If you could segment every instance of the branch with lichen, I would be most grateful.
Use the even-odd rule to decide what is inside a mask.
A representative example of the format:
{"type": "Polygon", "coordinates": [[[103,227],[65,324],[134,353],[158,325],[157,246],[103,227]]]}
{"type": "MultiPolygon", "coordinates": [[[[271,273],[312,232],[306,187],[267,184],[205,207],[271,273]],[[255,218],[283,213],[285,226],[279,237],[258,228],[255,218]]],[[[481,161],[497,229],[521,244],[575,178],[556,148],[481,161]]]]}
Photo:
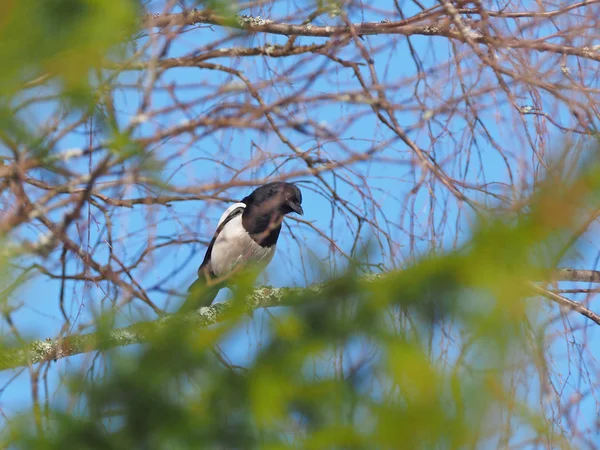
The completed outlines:
{"type": "Polygon", "coordinates": [[[288,36],[331,37],[352,34],[359,36],[388,34],[410,36],[415,35],[444,37],[463,42],[471,41],[473,43],[487,45],[493,48],[522,48],[565,55],[575,56],[600,62],[599,47],[580,47],[521,38],[484,35],[483,30],[466,27],[458,30],[453,21],[436,13],[430,17],[424,14],[405,19],[394,21],[386,19],[376,22],[366,22],[332,26],[319,26],[308,23],[294,24],[278,22],[258,16],[242,15],[224,16],[208,10],[199,10],[195,8],[181,13],[147,14],[142,21],[144,26],[149,27],[166,28],[176,26],[190,26],[201,24],[224,26],[249,31],[288,36]],[[427,19],[431,23],[423,23],[427,19]]]}
{"type": "MultiPolygon", "coordinates": [[[[171,315],[152,321],[136,323],[126,327],[112,330],[105,333],[95,333],[77,334],[56,339],[37,340],[31,342],[25,346],[0,350],[0,370],[4,370],[52,360],[56,360],[80,354],[98,350],[107,350],[118,347],[147,342],[152,335],[160,328],[170,326],[179,321],[185,321],[187,324],[200,327],[214,324],[223,321],[231,307],[230,303],[225,302],[201,308],[196,311],[183,315],[171,315]]],[[[285,299],[291,297],[295,294],[306,293],[308,288],[317,293],[321,288],[318,284],[305,289],[297,288],[284,288],[262,287],[256,289],[245,301],[245,307],[250,313],[258,308],[280,306],[286,304],[285,299]]]]}
{"type": "MultiPolygon", "coordinates": [[[[146,342],[159,328],[169,326],[178,321],[184,321],[190,325],[201,327],[218,323],[224,320],[232,305],[226,302],[202,308],[184,315],[171,315],[152,321],[136,323],[126,327],[112,330],[105,333],[97,333],[77,334],[57,339],[35,340],[24,346],[0,350],[0,371],[42,362],[60,359],[92,351],[107,350],[119,347],[146,342]]],[[[321,292],[323,285],[316,284],[305,288],[284,288],[262,287],[256,289],[245,299],[245,308],[249,312],[262,308],[288,305],[294,296],[321,292]]],[[[579,303],[553,293],[540,286],[531,285],[532,293],[542,296],[560,305],[578,313],[600,325],[600,316],[579,303]]],[[[575,269],[559,269],[553,278],[557,281],[600,283],[600,271],[575,269]]],[[[366,278],[367,283],[381,278],[381,275],[371,275],[366,278]]]]}
{"type": "MultiPolygon", "coordinates": [[[[260,16],[242,15],[236,15],[229,17],[217,14],[209,10],[201,10],[193,9],[182,13],[149,14],[144,17],[143,24],[148,27],[165,28],[175,26],[190,26],[201,24],[224,26],[255,32],[292,36],[330,37],[349,33],[350,29],[347,25],[327,26],[319,26],[308,23],[304,24],[294,24],[274,21],[260,16]]],[[[376,22],[367,22],[352,24],[358,36],[382,34],[397,34],[410,35],[414,34],[431,35],[437,35],[444,30],[449,30],[447,21],[436,25],[426,24],[414,24],[413,21],[403,20],[393,22],[387,19],[376,22]]]]}

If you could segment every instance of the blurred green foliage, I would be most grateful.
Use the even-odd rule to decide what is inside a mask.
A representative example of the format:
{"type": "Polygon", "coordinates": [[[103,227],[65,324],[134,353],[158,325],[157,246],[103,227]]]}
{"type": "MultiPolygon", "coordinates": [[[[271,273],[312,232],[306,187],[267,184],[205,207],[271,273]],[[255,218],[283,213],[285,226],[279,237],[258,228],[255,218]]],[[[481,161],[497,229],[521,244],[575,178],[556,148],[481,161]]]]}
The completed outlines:
{"type": "Polygon", "coordinates": [[[126,0],[115,2],[99,0],[7,0],[0,3],[0,63],[3,69],[0,74],[0,95],[12,94],[37,77],[49,74],[62,82],[64,87],[73,92],[82,92],[89,88],[89,69],[101,67],[108,53],[118,51],[118,45],[135,30],[139,15],[136,1],[126,0]]]}
{"type": "MultiPolygon", "coordinates": [[[[402,271],[363,279],[351,268],[346,275],[329,281],[323,289],[290,300],[291,304],[270,319],[268,336],[248,368],[229,367],[213,358],[213,348],[245,318],[245,308],[234,308],[224,323],[199,330],[182,322],[155,332],[145,348],[136,355],[113,354],[107,375],[100,381],[76,375],[71,378],[70,393],[84,405],[75,414],[52,408],[43,416],[43,433],[24,433],[14,426],[11,442],[22,449],[102,448],[107,449],[263,448],[342,449],[436,449],[481,448],[501,435],[507,422],[498,419],[505,413],[522,428],[551,440],[559,448],[570,448],[565,438],[546,425],[544,409],[532,409],[524,394],[513,388],[513,376],[531,364],[538,364],[539,343],[534,339],[539,303],[529,301],[528,280],[545,280],[551,268],[541,268],[537,255],[541,248],[550,253],[562,250],[552,243],[576,229],[582,216],[574,212],[597,202],[597,164],[589,164],[573,181],[543,185],[519,211],[492,214],[480,220],[469,242],[459,250],[440,256],[427,258],[402,271]],[[442,328],[459,332],[442,359],[442,328]],[[570,210],[574,214],[556,216],[556,207],[570,210]]],[[[232,301],[242,304],[251,287],[247,284],[232,301]]]]}
{"type": "MultiPolygon", "coordinates": [[[[544,280],[551,268],[542,262],[559,260],[582,217],[580,210],[598,205],[600,172],[595,164],[585,164],[583,172],[568,183],[550,181],[518,209],[482,218],[469,243],[456,252],[423,260],[405,270],[365,282],[354,271],[330,282],[317,295],[312,290],[269,320],[269,336],[248,368],[229,367],[214,358],[213,348],[245,318],[242,309],[218,326],[198,330],[183,323],[157,331],[138,354],[113,354],[104,379],[96,380],[73,374],[68,390],[82,407],[72,411],[53,405],[43,413],[38,410],[9,425],[2,444],[23,449],[179,449],[194,448],[413,449],[474,448],[501,433],[500,411],[509,411],[513,418],[541,435],[552,436],[554,431],[545,425],[543,409],[532,410],[509,383],[523,361],[536,361],[538,350],[528,334],[535,325],[537,303],[528,302],[527,280],[544,280]],[[442,327],[459,328],[461,339],[451,343],[451,353],[440,363],[442,327]],[[370,349],[357,360],[360,348],[370,349]],[[32,432],[31,422],[42,424],[32,432]],[[546,259],[538,258],[542,249],[546,259]]],[[[27,82],[48,72],[63,85],[66,97],[95,98],[89,71],[99,68],[109,52],[118,52],[123,38],[135,30],[137,8],[135,2],[96,0],[6,0],[0,3],[0,63],[0,95],[14,95],[27,82]]],[[[125,159],[142,152],[127,136],[114,130],[116,155],[125,159]]],[[[27,132],[22,124],[0,110],[0,128],[22,141],[27,132]]],[[[238,292],[240,299],[248,294],[249,287],[238,292]]]]}

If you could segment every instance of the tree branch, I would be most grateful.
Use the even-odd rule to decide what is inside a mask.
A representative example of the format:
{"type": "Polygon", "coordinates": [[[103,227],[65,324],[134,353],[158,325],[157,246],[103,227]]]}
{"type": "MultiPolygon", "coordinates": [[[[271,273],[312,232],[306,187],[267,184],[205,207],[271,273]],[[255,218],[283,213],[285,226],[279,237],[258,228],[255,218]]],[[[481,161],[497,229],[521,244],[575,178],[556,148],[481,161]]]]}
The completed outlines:
{"type": "Polygon", "coordinates": [[[568,309],[575,311],[599,325],[600,325],[600,316],[586,307],[581,303],[574,301],[556,293],[549,291],[546,289],[533,283],[529,283],[534,292],[568,309]]]}
{"type": "MultiPolygon", "coordinates": [[[[254,32],[261,32],[289,36],[330,37],[350,33],[348,26],[318,26],[310,24],[300,24],[280,23],[258,16],[237,15],[229,18],[205,10],[201,11],[194,9],[183,13],[172,13],[152,15],[147,15],[143,22],[144,26],[162,28],[177,26],[189,26],[201,24],[224,26],[254,32]]],[[[444,25],[421,25],[414,24],[415,18],[405,20],[395,21],[383,20],[379,22],[366,22],[353,24],[358,36],[381,34],[398,34],[409,35],[413,34],[436,35],[440,33],[444,25]]],[[[445,21],[445,28],[449,30],[449,22],[445,21]]]]}
{"type": "MultiPolygon", "coordinates": [[[[0,371],[51,360],[56,360],[96,350],[107,350],[123,346],[145,342],[161,328],[182,320],[196,326],[206,326],[220,322],[226,317],[231,304],[226,302],[202,308],[185,315],[172,315],[153,321],[136,323],[123,328],[111,330],[103,336],[99,333],[78,334],[53,340],[49,339],[33,341],[24,347],[0,350],[0,371]]],[[[260,308],[288,305],[288,300],[295,295],[312,291],[316,294],[323,290],[323,285],[313,285],[306,288],[284,288],[262,287],[256,289],[246,300],[246,309],[250,312],[260,308]]],[[[529,287],[537,294],[579,313],[600,325],[600,316],[579,303],[549,291],[531,282],[529,287]]],[[[562,281],[600,283],[600,271],[565,268],[555,272],[555,281],[562,281]]],[[[375,281],[381,277],[378,275],[370,275],[367,281],[375,281]]]]}
{"type": "MultiPolygon", "coordinates": [[[[229,303],[225,302],[201,308],[194,312],[184,315],[172,315],[153,321],[136,323],[123,328],[111,330],[103,336],[99,333],[77,334],[53,340],[49,339],[33,341],[24,347],[4,349],[0,351],[0,370],[4,370],[51,360],[56,360],[96,350],[107,350],[122,346],[146,342],[157,330],[179,321],[183,321],[196,326],[208,326],[222,321],[231,307],[229,303]]],[[[307,292],[302,288],[283,288],[259,287],[246,300],[246,308],[250,312],[263,307],[281,306],[285,304],[285,299],[296,293],[307,292]]],[[[306,288],[318,293],[322,286],[317,285],[306,288]]]]}
{"type": "Polygon", "coordinates": [[[555,276],[555,280],[558,281],[586,282],[591,283],[600,283],[600,271],[593,270],[577,269],[567,268],[563,268],[558,270],[555,276]]]}
{"type": "MultiPolygon", "coordinates": [[[[379,22],[365,22],[352,24],[353,31],[359,36],[389,34],[409,36],[416,35],[447,37],[464,43],[468,40],[495,48],[525,48],[539,51],[576,56],[600,62],[600,54],[595,48],[581,47],[544,42],[538,39],[532,40],[484,35],[481,30],[476,30],[469,27],[467,34],[459,31],[452,27],[450,20],[436,17],[416,17],[397,21],[392,21],[385,19],[379,22]],[[430,24],[416,23],[427,19],[431,20],[430,24]]],[[[310,24],[298,24],[280,23],[257,16],[236,15],[231,18],[227,18],[208,11],[201,11],[195,9],[182,13],[174,13],[147,15],[143,21],[144,26],[163,28],[174,26],[181,26],[201,24],[225,26],[242,30],[289,36],[326,37],[349,35],[351,31],[349,26],[318,26],[310,24]]]]}

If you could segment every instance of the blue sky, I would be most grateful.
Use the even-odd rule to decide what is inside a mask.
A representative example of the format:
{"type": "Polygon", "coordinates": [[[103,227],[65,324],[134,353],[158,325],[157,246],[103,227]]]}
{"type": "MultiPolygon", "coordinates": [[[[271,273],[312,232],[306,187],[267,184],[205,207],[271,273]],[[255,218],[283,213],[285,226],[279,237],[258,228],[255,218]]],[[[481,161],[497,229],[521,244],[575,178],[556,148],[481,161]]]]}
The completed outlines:
{"type": "MultiPolygon", "coordinates": [[[[335,134],[340,142],[359,153],[390,139],[390,143],[375,161],[354,164],[354,180],[364,177],[381,209],[375,214],[381,222],[384,216],[400,227],[389,230],[399,247],[393,256],[389,249],[373,246],[369,262],[380,263],[387,269],[404,265],[415,255],[448,248],[468,238],[473,217],[470,211],[457,203],[438,183],[435,200],[426,186],[413,197],[415,216],[411,219],[403,202],[422,172],[415,169],[413,154],[370,114],[364,114],[348,128],[341,127],[351,114],[371,111],[368,106],[332,102],[285,111],[300,121],[308,119],[322,124],[335,134]],[[434,237],[428,219],[438,223],[442,232],[434,237]],[[411,244],[406,231],[412,229],[422,237],[411,244]]],[[[440,114],[423,123],[416,99],[435,109],[459,94],[455,84],[442,85],[443,70],[436,67],[449,59],[451,48],[444,38],[411,37],[411,42],[438,84],[430,87],[421,82],[390,92],[389,100],[407,107],[395,116],[420,146],[433,149],[435,157],[449,173],[459,174],[468,157],[473,161],[463,175],[466,181],[509,182],[508,170],[500,153],[486,142],[480,130],[471,138],[465,121],[455,114],[440,114]],[[449,119],[449,132],[441,130],[449,119]]],[[[163,160],[194,141],[181,158],[191,161],[181,168],[181,159],[163,164],[163,177],[180,186],[201,185],[215,180],[227,182],[233,174],[206,158],[223,158],[235,168],[251,162],[257,153],[253,143],[266,152],[285,152],[284,144],[272,133],[265,137],[253,131],[220,131],[198,141],[184,135],[148,149],[163,160]],[[226,155],[221,154],[220,145],[230,150],[226,155]]],[[[131,259],[143,249],[149,233],[128,234],[132,229],[143,230],[151,220],[153,236],[209,239],[226,203],[193,201],[152,209],[154,216],[141,206],[125,212],[115,223],[123,239],[118,248],[131,259]]],[[[264,275],[264,281],[276,286],[304,285],[324,278],[322,267],[334,274],[344,269],[345,259],[331,250],[326,239],[288,219],[298,240],[291,239],[289,230],[284,230],[277,254],[264,275]]],[[[486,124],[488,133],[503,144],[517,178],[515,187],[529,189],[535,157],[519,159],[519,150],[531,152],[523,142],[523,131],[516,134],[515,111],[505,100],[479,96],[480,119],[486,124]],[[525,170],[517,164],[525,162],[525,170]]],[[[59,284],[40,277],[20,292],[19,299],[27,305],[15,314],[14,321],[19,324],[24,335],[34,339],[55,336],[63,324],[57,305],[59,284]]],[[[162,287],[183,290],[193,279],[206,247],[188,244],[159,251],[135,272],[146,288],[158,284],[167,273],[177,270],[162,287]]],[[[338,214],[333,215],[329,203],[308,183],[303,184],[305,219],[328,233],[343,250],[350,251],[355,230],[338,214]]],[[[292,68],[294,78],[315,70],[303,56],[276,60],[262,57],[214,60],[243,70],[252,81],[263,80],[292,68]]],[[[382,83],[396,85],[416,76],[406,38],[398,37],[395,45],[378,54],[375,66],[382,83]]],[[[223,344],[223,349],[235,364],[248,363],[264,338],[268,314],[259,312],[223,344]]],[[[214,71],[186,68],[169,70],[158,83],[205,84],[179,93],[183,99],[200,98],[227,83],[240,82],[214,71]]],[[[306,93],[340,93],[360,89],[351,71],[314,57],[307,60],[327,64],[328,74],[318,78],[306,93]]],[[[30,386],[27,374],[22,374],[0,393],[0,407],[9,416],[30,407],[30,386]]],[[[190,31],[174,42],[169,56],[185,55],[204,44],[225,36],[228,31],[214,27],[190,31]]],[[[81,321],[91,318],[90,308],[97,308],[103,295],[96,285],[68,287],[73,299],[70,314],[81,312],[81,321]]],[[[291,130],[285,135],[304,151],[321,145],[321,154],[335,160],[345,156],[343,147],[326,139],[317,140],[291,130]]],[[[291,160],[280,167],[268,162],[244,171],[238,179],[248,180],[275,176],[304,168],[301,162],[291,160]]],[[[140,99],[136,91],[118,92],[116,106],[122,125],[127,124],[140,99]]],[[[56,362],[49,378],[52,392],[57,388],[60,375],[89,362],[90,354],[56,362]]],[[[180,110],[140,126],[139,136],[188,120],[180,110]]],[[[493,81],[492,73],[477,74],[477,61],[471,58],[459,63],[469,85],[493,81]]],[[[268,102],[297,90],[302,78],[260,92],[268,102]]],[[[568,374],[566,342],[559,339],[553,346],[555,370],[568,374]]],[[[323,177],[337,188],[340,195],[361,205],[357,189],[327,174],[323,177]]],[[[242,45],[284,44],[286,37],[257,35],[236,40],[242,45]]],[[[59,149],[87,146],[87,136],[73,132],[60,142],[59,149]]],[[[208,102],[189,108],[190,117],[211,113],[217,104],[208,102]]],[[[591,247],[573,264],[593,269],[595,251],[591,247]]],[[[561,134],[550,131],[553,143],[533,141],[548,151],[559,150],[561,134]]],[[[389,42],[389,36],[366,37],[363,43],[373,50],[389,42]]],[[[153,97],[153,108],[173,104],[169,93],[157,92],[153,97]]],[[[51,114],[55,105],[49,103],[26,112],[43,119],[51,114]]],[[[285,2],[260,15],[275,19],[288,13],[285,2]]],[[[152,315],[134,308],[120,319],[123,323],[152,315]]],[[[395,19],[370,13],[350,16],[355,21],[395,19]]],[[[523,116],[526,129],[540,127],[543,120],[535,116],[523,116]]],[[[239,199],[248,193],[251,188],[229,189],[223,196],[239,199]]],[[[156,291],[150,295],[159,306],[173,302],[169,296],[156,291]]],[[[527,106],[535,103],[524,90],[515,85],[518,98],[527,106]]],[[[583,404],[584,416],[596,417],[595,405],[591,399],[583,404]]],[[[91,229],[91,242],[101,237],[102,216],[91,229]]],[[[338,57],[356,58],[354,45],[339,51],[338,57]]],[[[587,346],[597,346],[594,328],[587,328],[587,346]]],[[[15,376],[15,371],[0,372],[0,385],[15,376]]],[[[138,72],[122,75],[121,82],[135,82],[138,72]]],[[[299,45],[325,41],[320,38],[299,38],[299,45]]],[[[150,2],[149,11],[160,12],[162,2],[150,2]]],[[[368,241],[373,229],[363,228],[363,245],[368,241]]],[[[568,117],[566,109],[556,108],[557,117],[568,117]]],[[[127,198],[145,194],[132,188],[127,198]]],[[[100,246],[96,255],[108,254],[106,247],[100,246]]],[[[575,324],[584,322],[572,314],[569,320],[575,324]]],[[[404,12],[409,16],[412,6],[407,1],[404,12]]],[[[339,20],[326,18],[330,25],[339,20]]],[[[476,200],[485,200],[471,191],[476,200]]],[[[241,97],[232,93],[232,101],[241,97]]],[[[544,105],[552,102],[542,97],[544,105]]],[[[310,176],[300,178],[310,183],[310,176]]],[[[72,264],[73,271],[82,269],[72,264]]]]}

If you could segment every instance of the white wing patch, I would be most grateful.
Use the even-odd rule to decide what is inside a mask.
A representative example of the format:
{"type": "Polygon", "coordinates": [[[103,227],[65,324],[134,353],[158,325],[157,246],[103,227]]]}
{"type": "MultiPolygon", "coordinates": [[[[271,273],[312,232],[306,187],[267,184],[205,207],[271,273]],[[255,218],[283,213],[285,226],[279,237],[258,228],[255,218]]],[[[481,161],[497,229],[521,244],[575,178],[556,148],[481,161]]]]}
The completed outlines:
{"type": "MultiPolygon", "coordinates": [[[[263,247],[256,243],[242,226],[242,216],[238,215],[227,223],[218,235],[212,248],[210,264],[213,273],[218,277],[226,275],[239,265],[252,264],[260,270],[267,266],[274,256],[276,246],[268,247],[263,247]]],[[[233,209],[246,206],[242,203],[236,203],[227,209],[219,221],[219,225],[224,221],[233,209]]]]}
{"type": "Polygon", "coordinates": [[[225,210],[218,222],[217,227],[218,228],[224,220],[228,217],[231,212],[237,208],[244,208],[247,206],[243,203],[235,203],[225,210]]]}

